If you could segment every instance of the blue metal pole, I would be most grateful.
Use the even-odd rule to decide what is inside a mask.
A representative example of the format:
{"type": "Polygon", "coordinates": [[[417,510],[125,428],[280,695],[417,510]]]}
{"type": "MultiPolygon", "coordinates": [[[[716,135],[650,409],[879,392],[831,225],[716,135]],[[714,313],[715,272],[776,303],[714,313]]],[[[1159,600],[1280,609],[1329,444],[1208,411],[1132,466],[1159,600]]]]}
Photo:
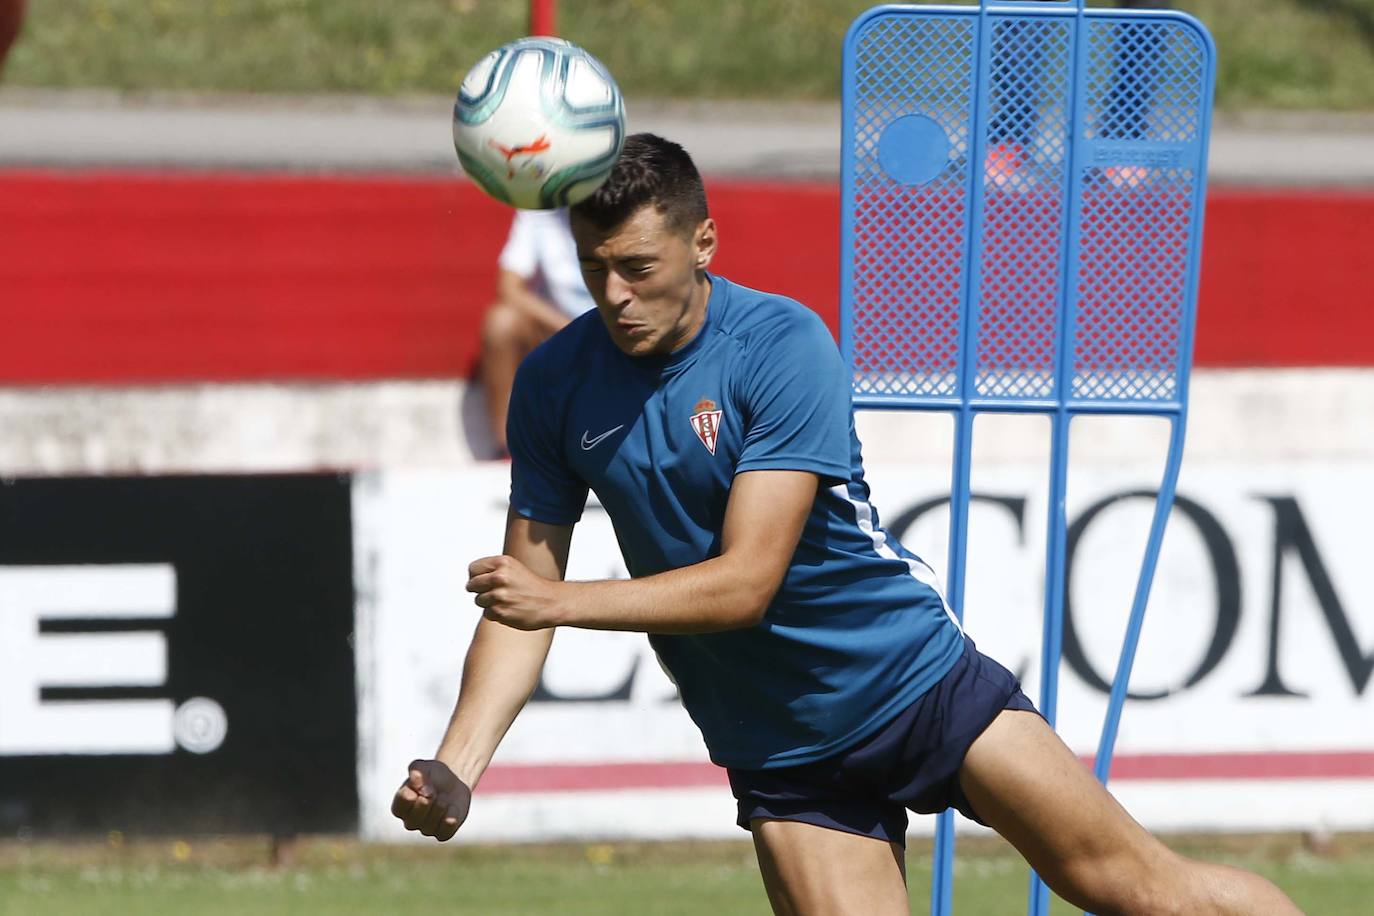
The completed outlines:
{"type": "MultiPolygon", "coordinates": [[[[1062,408],[1051,416],[1051,462],[1047,518],[1044,616],[1042,624],[1041,679],[1039,707],[1051,726],[1055,724],[1057,709],[1058,675],[1062,650],[1063,613],[1065,584],[1065,547],[1067,539],[1067,506],[1068,450],[1072,415],[1062,408]]],[[[1049,912],[1049,890],[1037,873],[1031,872],[1028,908],[1029,916],[1046,916],[1049,912]]]]}
{"type": "MultiPolygon", "coordinates": [[[[1077,0],[1069,78],[1072,86],[1068,116],[1070,160],[1063,203],[1063,224],[1067,230],[1061,263],[1061,305],[1058,317],[1056,355],[1056,398],[1059,404],[1051,419],[1051,471],[1047,513],[1046,582],[1041,661],[1040,709],[1052,727],[1057,719],[1058,678],[1062,649],[1066,565],[1068,464],[1072,414],[1066,406],[1073,396],[1075,326],[1077,321],[1077,271],[1082,237],[1077,205],[1082,196],[1083,154],[1077,139],[1084,134],[1083,99],[1087,98],[1087,18],[1084,0],[1077,0]]],[[[1033,870],[1030,878],[1028,916],[1048,916],[1050,905],[1049,888],[1033,870]]]]}
{"type": "MultiPolygon", "coordinates": [[[[951,606],[962,625],[966,578],[969,496],[971,480],[972,436],[975,414],[965,406],[956,412],[950,511],[948,595],[951,606]]],[[[931,913],[946,916],[952,913],[952,872],[955,849],[955,828],[953,811],[947,810],[937,816],[931,896],[931,913]]]]}
{"type": "MultiPolygon", "coordinates": [[[[991,54],[991,31],[988,25],[988,4],[983,2],[978,17],[976,64],[977,77],[970,122],[973,126],[967,182],[970,219],[964,243],[964,274],[958,367],[959,377],[951,493],[950,550],[948,582],[950,604],[962,624],[963,615],[967,550],[967,526],[971,480],[972,436],[975,415],[969,403],[975,394],[978,342],[978,321],[981,298],[982,244],[984,190],[984,163],[986,159],[987,133],[982,123],[989,104],[989,73],[991,54]]],[[[950,916],[953,904],[953,862],[955,851],[955,823],[952,811],[946,810],[937,816],[930,909],[932,916],[950,916]]]]}
{"type": "Polygon", "coordinates": [[[1133,665],[1158,559],[1170,512],[1174,503],[1177,483],[1181,467],[1185,425],[1184,416],[1172,418],[1167,463],[1159,491],[1140,576],[1138,581],[1108,704],[1094,765],[1095,776],[1105,785],[1109,779],[1110,766],[1133,665]]]}

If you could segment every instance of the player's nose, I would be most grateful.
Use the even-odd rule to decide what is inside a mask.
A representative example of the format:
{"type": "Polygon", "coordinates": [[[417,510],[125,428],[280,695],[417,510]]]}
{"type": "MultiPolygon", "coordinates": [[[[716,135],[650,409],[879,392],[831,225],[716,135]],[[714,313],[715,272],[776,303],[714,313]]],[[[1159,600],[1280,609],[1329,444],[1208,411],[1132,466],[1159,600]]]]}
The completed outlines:
{"type": "Polygon", "coordinates": [[[629,304],[632,298],[632,289],[630,284],[615,271],[610,271],[605,285],[605,296],[608,303],[614,306],[623,307],[629,304]]]}

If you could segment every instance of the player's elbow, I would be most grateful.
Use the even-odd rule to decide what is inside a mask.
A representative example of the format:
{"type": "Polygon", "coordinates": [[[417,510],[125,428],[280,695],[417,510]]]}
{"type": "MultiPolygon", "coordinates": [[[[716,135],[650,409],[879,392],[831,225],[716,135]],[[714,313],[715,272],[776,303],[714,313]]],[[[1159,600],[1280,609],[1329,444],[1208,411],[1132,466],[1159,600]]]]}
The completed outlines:
{"type": "Polygon", "coordinates": [[[765,618],[781,585],[786,572],[786,565],[779,568],[767,558],[757,557],[756,552],[735,550],[723,554],[713,577],[714,583],[727,583],[727,588],[716,591],[722,601],[715,606],[724,610],[724,620],[719,621],[725,629],[744,629],[758,626],[765,618]]]}
{"type": "Polygon", "coordinates": [[[762,622],[766,614],[767,606],[759,608],[755,604],[743,601],[731,602],[725,613],[718,615],[712,624],[703,632],[722,632],[747,629],[757,626],[762,622]]]}
{"type": "Polygon", "coordinates": [[[753,570],[742,578],[742,587],[736,603],[739,628],[747,628],[760,625],[765,618],[781,583],[781,576],[760,570],[753,570]]]}
{"type": "Polygon", "coordinates": [[[763,621],[771,602],[771,596],[760,599],[757,595],[743,601],[739,610],[737,628],[744,629],[760,625],[763,621]]]}

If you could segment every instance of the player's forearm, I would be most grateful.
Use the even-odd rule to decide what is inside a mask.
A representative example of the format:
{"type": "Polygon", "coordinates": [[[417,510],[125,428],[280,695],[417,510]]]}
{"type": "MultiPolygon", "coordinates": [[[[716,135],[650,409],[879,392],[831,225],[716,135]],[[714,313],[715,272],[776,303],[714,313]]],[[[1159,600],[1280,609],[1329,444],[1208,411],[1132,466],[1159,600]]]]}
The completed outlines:
{"type": "Polygon", "coordinates": [[[721,556],[690,566],[639,579],[563,583],[558,603],[560,624],[591,629],[622,630],[660,634],[695,634],[725,631],[759,624],[779,584],[765,572],[753,568],[743,559],[721,556]]]}
{"type": "Polygon", "coordinates": [[[446,764],[470,787],[475,787],[488,765],[498,745],[536,686],[552,639],[553,630],[523,632],[486,619],[479,624],[466,659],[458,703],[435,757],[446,764]]]}

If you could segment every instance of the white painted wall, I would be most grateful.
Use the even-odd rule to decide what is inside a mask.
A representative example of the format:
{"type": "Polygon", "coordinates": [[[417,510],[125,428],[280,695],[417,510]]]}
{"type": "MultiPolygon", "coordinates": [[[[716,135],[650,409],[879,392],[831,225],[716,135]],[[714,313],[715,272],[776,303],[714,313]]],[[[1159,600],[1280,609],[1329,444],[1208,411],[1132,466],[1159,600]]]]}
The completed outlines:
{"type": "MultiPolygon", "coordinates": [[[[1295,549],[1284,550],[1276,665],[1285,686],[1306,696],[1245,696],[1260,685],[1268,668],[1276,513],[1258,494],[1292,499],[1300,509],[1362,654],[1374,653],[1374,578],[1366,559],[1365,521],[1374,513],[1374,467],[1317,462],[1277,466],[1212,465],[1189,468],[1180,491],[1215,519],[1239,567],[1241,595],[1235,632],[1214,670],[1186,689],[1213,637],[1218,616],[1215,567],[1195,524],[1176,515],[1166,543],[1132,682],[1139,690],[1171,690],[1167,699],[1129,702],[1117,755],[1374,752],[1374,681],[1358,689],[1295,549]]],[[[465,646],[478,613],[461,589],[468,560],[499,551],[506,487],[506,468],[488,464],[461,472],[388,472],[361,478],[355,490],[357,557],[362,596],[359,667],[364,740],[360,774],[364,833],[372,838],[403,839],[385,808],[410,759],[431,754],[451,710],[465,646]]],[[[493,765],[706,761],[703,747],[641,636],[566,630],[556,637],[545,681],[555,693],[593,695],[615,688],[637,664],[634,687],[625,701],[530,705],[510,732],[493,765]]],[[[1001,507],[975,506],[966,623],[981,649],[1023,673],[1029,695],[1037,696],[1044,504],[1042,469],[1025,465],[999,467],[976,482],[983,491],[1026,500],[1023,532],[1001,507]]],[[[733,831],[729,792],[723,787],[649,791],[480,794],[466,836],[473,840],[728,835],[733,831]]],[[[1154,829],[1223,829],[1374,828],[1374,780],[1121,781],[1120,794],[1139,818],[1154,829]]],[[[1105,510],[1082,536],[1072,578],[1072,595],[1086,657],[1099,671],[1111,671],[1150,513],[1144,501],[1105,510]]],[[[875,502],[889,523],[914,504],[939,494],[946,471],[942,465],[901,465],[878,461],[870,469],[875,502]]],[[[1076,752],[1092,754],[1105,699],[1066,666],[1061,679],[1060,729],[1076,752]]],[[[575,535],[570,577],[624,575],[607,517],[591,507],[575,535]]],[[[1073,476],[1070,518],[1105,495],[1152,484],[1153,470],[1143,461],[1073,476]]],[[[934,512],[910,528],[905,542],[944,571],[944,516],[934,512]]]]}
{"type": "MultiPolygon", "coordinates": [[[[508,467],[475,459],[488,448],[477,390],[453,380],[311,385],[240,384],[132,389],[0,389],[0,476],[360,470],[355,492],[359,600],[360,788],[366,834],[401,839],[385,808],[408,760],[431,752],[451,707],[475,613],[461,589],[466,562],[499,549],[508,467]]],[[[1265,679],[1273,605],[1276,498],[1291,499],[1301,512],[1359,655],[1374,653],[1374,575],[1366,555],[1374,504],[1374,370],[1198,371],[1181,493],[1215,517],[1238,563],[1241,588],[1236,634],[1218,665],[1203,681],[1164,700],[1129,704],[1119,754],[1374,751],[1374,687],[1358,691],[1299,552],[1285,542],[1277,664],[1284,685],[1307,696],[1245,697],[1265,679]]],[[[527,710],[498,755],[497,765],[612,761],[702,764],[706,753],[641,636],[568,632],[559,633],[546,675],[550,690],[565,694],[605,692],[638,665],[631,697],[621,702],[545,704],[527,710]]],[[[978,429],[975,491],[1025,501],[1023,527],[996,505],[976,505],[967,616],[982,649],[1025,672],[1029,692],[1035,693],[1047,441],[1042,420],[984,418],[978,429]]],[[[709,788],[481,795],[466,836],[476,839],[733,834],[727,791],[709,788]]],[[[1328,780],[1121,782],[1120,794],[1145,822],[1155,828],[1374,828],[1374,783],[1328,780]]],[[[1175,515],[1136,667],[1139,688],[1179,688],[1201,660],[1217,620],[1215,573],[1195,524],[1175,515]]],[[[1106,510],[1083,538],[1071,591],[1089,661],[1101,671],[1109,668],[1144,530],[1146,508],[1132,502],[1106,510]]],[[[944,418],[869,412],[858,418],[876,503],[887,522],[948,486],[949,421],[944,418]]],[[[1163,425],[1139,421],[1081,420],[1075,431],[1071,515],[1112,491],[1153,487],[1164,448],[1163,425]]],[[[587,578],[624,574],[607,520],[593,508],[574,541],[572,576],[587,578]]],[[[1064,672],[1061,723],[1075,749],[1090,753],[1103,698],[1068,669],[1064,672]]],[[[933,513],[912,528],[905,540],[944,573],[944,519],[933,513]]]]}

